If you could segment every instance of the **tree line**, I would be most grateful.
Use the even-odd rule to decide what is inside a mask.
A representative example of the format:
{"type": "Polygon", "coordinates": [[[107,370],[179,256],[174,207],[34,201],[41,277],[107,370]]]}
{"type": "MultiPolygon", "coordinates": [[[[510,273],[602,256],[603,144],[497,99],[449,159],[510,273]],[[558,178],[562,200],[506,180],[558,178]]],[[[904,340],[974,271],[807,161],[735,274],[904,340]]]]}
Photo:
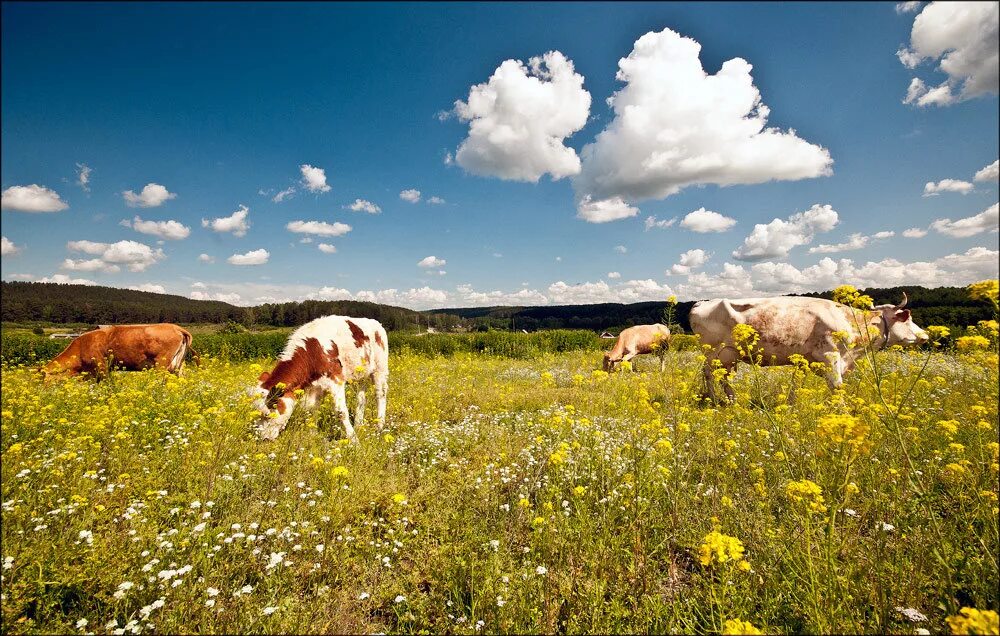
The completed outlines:
{"type": "MultiPolygon", "coordinates": [[[[247,327],[264,326],[287,327],[297,326],[323,315],[337,314],[374,318],[391,331],[423,330],[429,327],[445,331],[460,328],[476,331],[501,330],[506,331],[564,329],[608,330],[613,332],[629,326],[663,321],[667,302],[613,303],[526,307],[459,308],[420,312],[399,307],[359,301],[308,301],[266,304],[252,307],[237,307],[221,301],[195,300],[181,296],[107,287],[23,282],[3,282],[0,309],[3,322],[23,323],[37,321],[56,323],[110,324],[164,322],[188,324],[205,323],[239,323],[247,327]]],[[[965,288],[905,286],[864,290],[878,304],[899,302],[905,290],[917,324],[962,327],[993,317],[991,308],[983,302],[970,299],[965,288]]],[[[675,321],[685,331],[690,332],[689,315],[693,302],[681,302],[675,306],[675,321]]],[[[833,291],[803,295],[831,299],[833,291]]]]}

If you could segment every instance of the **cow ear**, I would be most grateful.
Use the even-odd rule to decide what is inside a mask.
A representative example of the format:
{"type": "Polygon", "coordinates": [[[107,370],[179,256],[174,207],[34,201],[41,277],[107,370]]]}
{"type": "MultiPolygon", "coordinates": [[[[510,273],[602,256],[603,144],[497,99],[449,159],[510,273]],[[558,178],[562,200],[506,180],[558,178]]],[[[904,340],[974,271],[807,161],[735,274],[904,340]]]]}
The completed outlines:
{"type": "Polygon", "coordinates": [[[259,382],[264,382],[270,377],[270,373],[266,371],[265,371],[260,374],[259,379],[258,377],[259,382]]]}
{"type": "Polygon", "coordinates": [[[909,310],[903,309],[905,310],[899,310],[895,312],[895,320],[899,322],[906,322],[910,320],[911,315],[909,310]]]}

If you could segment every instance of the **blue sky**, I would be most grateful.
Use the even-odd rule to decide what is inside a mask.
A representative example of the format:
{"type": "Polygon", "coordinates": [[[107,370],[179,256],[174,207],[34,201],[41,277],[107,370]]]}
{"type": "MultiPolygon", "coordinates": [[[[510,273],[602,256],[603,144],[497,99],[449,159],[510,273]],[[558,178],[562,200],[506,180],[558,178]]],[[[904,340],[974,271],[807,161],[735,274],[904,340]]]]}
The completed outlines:
{"type": "Polygon", "coordinates": [[[5,3],[2,8],[3,280],[79,280],[245,303],[308,298],[362,298],[419,308],[486,304],[636,301],[677,294],[683,299],[795,292],[838,285],[961,284],[997,275],[997,161],[996,3],[954,8],[924,4],[492,4],[30,4],[5,3]],[[735,131],[757,114],[718,105],[751,94],[754,86],[768,109],[765,126],[782,130],[785,145],[776,149],[735,131]],[[727,60],[740,57],[753,67],[716,96],[702,76],[680,79],[691,39],[699,44],[704,73],[713,77],[727,60]],[[120,224],[137,216],[146,222],[175,221],[189,230],[183,239],[168,239],[120,224]],[[295,233],[287,226],[297,220],[348,224],[351,230],[336,237],[295,233]],[[478,85],[514,108],[454,109],[478,85]],[[246,234],[213,231],[201,221],[227,217],[246,205],[246,234]],[[132,208],[122,192],[140,193],[150,183],[175,196],[132,208]],[[731,221],[683,223],[687,214],[703,208],[731,221]],[[303,165],[323,169],[327,186],[304,183],[303,165]],[[622,118],[630,99],[643,116],[639,131],[622,118]],[[266,249],[266,263],[234,266],[232,255],[259,255],[266,249]],[[377,215],[345,208],[360,198],[379,207],[377,215]],[[507,59],[525,63],[510,76],[493,76],[507,59]],[[616,80],[620,59],[632,55],[632,76],[616,80]],[[533,75],[529,58],[560,52],[533,75]],[[494,134],[508,129],[528,137],[506,144],[494,134]],[[600,133],[616,126],[629,131],[594,144],[600,133]],[[681,166],[720,164],[686,178],[681,166]],[[938,193],[924,197],[926,184],[947,180],[938,193]],[[415,204],[400,197],[410,188],[422,194],[415,204]],[[622,113],[606,101],[621,90],[622,113]],[[587,214],[584,198],[605,202],[587,214]],[[296,192],[277,203],[274,195],[290,187],[296,192]],[[632,50],[646,33],[647,53],[632,50]],[[90,169],[85,190],[78,164],[90,169]],[[488,134],[469,137],[477,125],[488,134]]]}

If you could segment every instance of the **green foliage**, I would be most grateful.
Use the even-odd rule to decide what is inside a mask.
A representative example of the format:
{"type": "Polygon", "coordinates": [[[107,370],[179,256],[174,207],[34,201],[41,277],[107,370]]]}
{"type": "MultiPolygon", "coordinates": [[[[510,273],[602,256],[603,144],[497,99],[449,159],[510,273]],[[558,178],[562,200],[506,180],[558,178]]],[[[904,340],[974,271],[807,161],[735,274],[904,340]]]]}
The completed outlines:
{"type": "Polygon", "coordinates": [[[53,358],[69,345],[70,339],[51,339],[23,332],[13,333],[4,330],[0,336],[0,357],[4,364],[14,365],[19,364],[31,365],[47,361],[53,358]]]}

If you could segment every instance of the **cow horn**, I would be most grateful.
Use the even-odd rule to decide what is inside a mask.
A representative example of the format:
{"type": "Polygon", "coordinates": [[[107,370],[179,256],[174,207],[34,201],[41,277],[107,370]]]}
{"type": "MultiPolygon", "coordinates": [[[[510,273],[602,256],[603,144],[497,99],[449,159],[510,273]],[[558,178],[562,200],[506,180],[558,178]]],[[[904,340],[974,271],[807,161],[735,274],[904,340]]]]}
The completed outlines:
{"type": "Polygon", "coordinates": [[[908,300],[906,293],[903,290],[903,297],[902,302],[898,305],[897,305],[896,309],[902,309],[907,304],[908,300]]]}

